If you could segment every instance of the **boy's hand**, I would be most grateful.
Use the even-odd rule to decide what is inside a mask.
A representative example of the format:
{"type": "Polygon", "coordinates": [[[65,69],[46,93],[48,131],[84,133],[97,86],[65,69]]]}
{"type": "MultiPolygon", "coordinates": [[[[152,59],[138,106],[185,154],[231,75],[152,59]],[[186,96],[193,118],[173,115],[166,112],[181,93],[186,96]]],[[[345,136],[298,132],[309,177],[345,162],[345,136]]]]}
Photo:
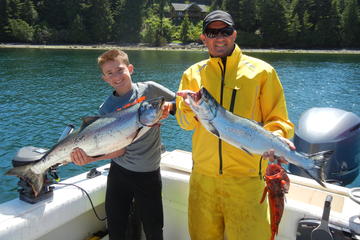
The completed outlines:
{"type": "Polygon", "coordinates": [[[85,165],[91,162],[95,161],[92,157],[88,156],[83,149],[79,148],[74,148],[70,155],[72,161],[75,165],[79,165],[80,166],[85,165]]]}
{"type": "Polygon", "coordinates": [[[167,118],[169,114],[172,109],[173,104],[170,102],[166,102],[163,104],[162,111],[163,109],[163,113],[160,119],[160,120],[165,119],[167,118]]]}

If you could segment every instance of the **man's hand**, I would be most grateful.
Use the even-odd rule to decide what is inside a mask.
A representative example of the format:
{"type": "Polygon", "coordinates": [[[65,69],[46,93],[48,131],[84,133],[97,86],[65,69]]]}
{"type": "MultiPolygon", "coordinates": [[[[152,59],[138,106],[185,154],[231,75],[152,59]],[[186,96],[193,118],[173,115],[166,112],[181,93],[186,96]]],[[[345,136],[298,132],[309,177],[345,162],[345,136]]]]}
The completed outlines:
{"type": "Polygon", "coordinates": [[[196,93],[190,90],[182,90],[180,91],[179,91],[175,94],[178,96],[182,97],[184,99],[184,103],[188,106],[190,105],[189,98],[188,100],[188,95],[194,94],[196,93]]]}
{"type": "Polygon", "coordinates": [[[95,159],[87,155],[83,149],[79,148],[74,148],[70,155],[72,162],[77,165],[82,166],[94,161],[95,161],[95,159]]]}
{"type": "MultiPolygon", "coordinates": [[[[270,150],[264,153],[263,154],[263,158],[268,159],[269,159],[270,162],[274,162],[276,160],[280,163],[288,164],[288,161],[283,157],[276,157],[275,155],[275,151],[272,149],[270,149],[270,150]]],[[[291,150],[295,150],[296,148],[294,144],[289,140],[283,137],[279,136],[280,139],[288,145],[291,150]]]]}

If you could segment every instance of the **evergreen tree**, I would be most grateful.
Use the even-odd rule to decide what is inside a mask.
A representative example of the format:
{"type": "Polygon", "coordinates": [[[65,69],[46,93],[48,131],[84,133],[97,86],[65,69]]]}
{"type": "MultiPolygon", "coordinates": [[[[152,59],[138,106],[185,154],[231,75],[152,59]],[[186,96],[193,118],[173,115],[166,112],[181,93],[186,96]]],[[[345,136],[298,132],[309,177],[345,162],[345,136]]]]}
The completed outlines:
{"type": "Polygon", "coordinates": [[[209,11],[213,11],[219,9],[223,6],[223,0],[212,0],[211,3],[209,11]]]}
{"type": "Polygon", "coordinates": [[[32,42],[37,43],[44,44],[51,43],[53,38],[54,33],[52,31],[46,24],[38,24],[40,25],[36,25],[34,29],[34,41],[32,42]]]}
{"type": "Polygon", "coordinates": [[[153,15],[149,15],[149,17],[145,19],[143,28],[141,33],[142,39],[143,42],[148,43],[155,46],[161,46],[165,44],[170,41],[171,41],[172,31],[173,26],[171,25],[171,21],[167,18],[163,18],[162,25],[161,27],[160,24],[160,19],[158,15],[157,15],[151,14],[153,15]],[[161,36],[159,33],[159,29],[162,29],[161,36]]]}
{"type": "Polygon", "coordinates": [[[256,10],[256,1],[254,0],[243,0],[238,2],[240,3],[239,7],[239,18],[238,20],[234,20],[236,28],[246,32],[252,33],[256,31],[258,27],[258,23],[257,25],[258,20],[256,10]]]}
{"type": "Polygon", "coordinates": [[[222,9],[229,13],[232,17],[234,21],[235,25],[236,26],[240,26],[241,19],[240,10],[240,0],[223,0],[223,2],[222,9]]]}
{"type": "Polygon", "coordinates": [[[289,40],[289,46],[294,47],[299,47],[302,45],[298,44],[298,40],[301,35],[302,26],[301,23],[301,19],[299,16],[299,12],[298,14],[297,9],[299,2],[299,0],[295,0],[291,2],[286,4],[286,10],[287,28],[287,33],[289,40]]]}
{"type": "Polygon", "coordinates": [[[33,2],[30,0],[25,0],[20,6],[20,18],[26,22],[30,25],[34,25],[36,22],[38,18],[38,13],[35,7],[33,2]]]}
{"type": "Polygon", "coordinates": [[[357,0],[348,0],[345,7],[342,17],[342,42],[344,47],[360,47],[360,21],[359,8],[357,4],[357,0]]]}
{"type": "Polygon", "coordinates": [[[144,9],[145,0],[124,0],[123,7],[121,12],[119,16],[119,21],[121,24],[121,32],[119,33],[121,37],[120,40],[123,42],[132,43],[136,43],[140,41],[141,35],[140,37],[141,28],[143,23],[144,9]]]}
{"type": "Polygon", "coordinates": [[[125,19],[123,19],[123,17],[126,11],[125,6],[125,0],[114,0],[112,4],[114,9],[113,14],[114,22],[112,34],[112,39],[117,42],[121,42],[123,38],[124,32],[123,33],[124,29],[125,19]]]}
{"type": "Polygon", "coordinates": [[[17,0],[0,0],[0,14],[1,18],[0,25],[0,40],[3,41],[14,41],[13,30],[14,26],[19,22],[11,22],[11,20],[19,19],[20,13],[20,2],[17,0]]]}
{"type": "Polygon", "coordinates": [[[196,24],[197,25],[192,24],[190,25],[189,34],[188,32],[189,40],[192,42],[199,42],[199,43],[201,42],[200,37],[200,36],[202,32],[202,26],[203,22],[201,21],[196,24]]]}
{"type": "Polygon", "coordinates": [[[0,20],[1,18],[0,25],[0,41],[2,41],[6,42],[8,39],[8,31],[9,23],[8,10],[8,6],[9,0],[0,0],[0,20]]]}
{"type": "Polygon", "coordinates": [[[70,25],[69,34],[69,41],[73,43],[85,43],[89,42],[90,39],[88,37],[84,23],[82,17],[79,15],[77,15],[74,20],[72,24],[70,25]]]}
{"type": "Polygon", "coordinates": [[[338,47],[339,43],[340,36],[339,31],[340,20],[335,8],[331,0],[317,0],[317,13],[316,11],[317,20],[315,24],[314,35],[312,36],[314,47],[327,48],[338,47]]]}
{"type": "Polygon", "coordinates": [[[340,15],[342,15],[344,11],[346,4],[349,0],[333,0],[334,7],[335,7],[340,15]]]}
{"type": "Polygon", "coordinates": [[[11,19],[18,19],[20,18],[21,8],[21,2],[18,0],[9,0],[7,4],[7,10],[8,18],[11,19]]]}
{"type": "Polygon", "coordinates": [[[160,0],[159,3],[155,3],[147,9],[146,14],[146,18],[143,25],[141,34],[146,43],[150,43],[156,46],[160,46],[163,45],[169,41],[171,41],[172,29],[171,21],[164,17],[165,0],[160,0]]]}
{"type": "Polygon", "coordinates": [[[285,13],[285,7],[281,4],[280,0],[259,0],[259,9],[261,32],[262,37],[264,46],[269,47],[282,47],[286,45],[287,41],[287,35],[286,31],[287,27],[287,23],[285,13]]]}
{"type": "Polygon", "coordinates": [[[288,26],[287,30],[289,39],[289,42],[290,46],[297,47],[301,47],[302,45],[298,43],[298,40],[301,35],[301,26],[300,22],[299,17],[296,13],[294,16],[290,16],[290,18],[288,21],[288,26]]]}
{"type": "Polygon", "coordinates": [[[181,42],[186,43],[190,41],[189,34],[191,22],[190,22],[188,14],[186,14],[180,26],[180,32],[179,30],[180,36],[180,41],[183,41],[181,42]]]}
{"type": "Polygon", "coordinates": [[[10,19],[9,21],[10,33],[10,37],[12,41],[19,42],[31,42],[33,39],[34,33],[34,29],[28,24],[24,21],[20,19],[10,19]]]}
{"type": "Polygon", "coordinates": [[[44,0],[42,5],[40,6],[39,10],[41,17],[40,21],[44,22],[50,27],[58,30],[62,29],[66,29],[69,26],[70,22],[69,23],[66,17],[67,15],[66,11],[67,12],[71,6],[66,6],[66,1],[60,0],[44,0]]]}
{"type": "Polygon", "coordinates": [[[314,29],[314,25],[310,20],[310,14],[307,12],[309,11],[305,11],[303,16],[302,27],[301,35],[299,39],[299,45],[302,47],[312,47],[313,43],[312,42],[312,36],[314,29]]]}
{"type": "Polygon", "coordinates": [[[91,1],[92,5],[89,9],[89,16],[91,16],[89,23],[89,27],[88,25],[90,39],[95,42],[105,43],[105,42],[109,41],[112,34],[112,27],[114,22],[111,10],[110,9],[110,2],[107,0],[93,0],[91,1]]]}

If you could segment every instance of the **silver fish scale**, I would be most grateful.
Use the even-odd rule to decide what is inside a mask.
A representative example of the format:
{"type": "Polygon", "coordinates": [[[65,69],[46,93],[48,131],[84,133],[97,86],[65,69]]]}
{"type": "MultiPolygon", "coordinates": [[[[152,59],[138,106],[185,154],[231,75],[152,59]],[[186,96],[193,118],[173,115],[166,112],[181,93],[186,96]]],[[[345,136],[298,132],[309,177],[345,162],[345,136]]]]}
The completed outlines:
{"type": "MultiPolygon", "coordinates": [[[[94,122],[87,126],[81,131],[77,131],[71,134],[54,146],[42,160],[31,167],[32,171],[38,174],[42,173],[52,166],[59,163],[71,163],[70,154],[75,147],[81,148],[90,156],[95,156],[107,154],[123,148],[130,144],[134,139],[135,137],[138,138],[145,134],[150,128],[142,125],[138,122],[139,116],[139,104],[138,104],[128,109],[102,116],[94,122]],[[140,132],[137,131],[141,128],[140,132]]],[[[143,110],[142,114],[146,114],[152,117],[158,117],[159,114],[152,113],[154,109],[148,108],[143,110]]]]}

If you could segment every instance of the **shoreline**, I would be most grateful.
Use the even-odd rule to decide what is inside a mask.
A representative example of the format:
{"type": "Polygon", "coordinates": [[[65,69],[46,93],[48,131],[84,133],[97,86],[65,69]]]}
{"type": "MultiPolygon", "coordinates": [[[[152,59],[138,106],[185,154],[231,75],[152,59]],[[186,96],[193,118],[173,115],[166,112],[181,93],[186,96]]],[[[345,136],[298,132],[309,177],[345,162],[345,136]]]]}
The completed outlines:
{"type": "MultiPolygon", "coordinates": [[[[84,45],[70,44],[64,45],[56,44],[52,45],[34,44],[0,43],[0,48],[24,48],[47,49],[65,49],[88,50],[106,50],[114,48],[119,48],[123,50],[145,50],[168,51],[208,51],[203,45],[195,44],[182,45],[176,44],[169,44],[165,46],[159,47],[154,47],[143,44],[104,44],[84,45]]],[[[310,49],[312,50],[304,49],[272,49],[274,48],[264,49],[241,48],[243,52],[256,53],[303,53],[326,54],[349,54],[360,55],[360,50],[338,49],[330,49],[326,50],[320,49],[310,49]]]]}

